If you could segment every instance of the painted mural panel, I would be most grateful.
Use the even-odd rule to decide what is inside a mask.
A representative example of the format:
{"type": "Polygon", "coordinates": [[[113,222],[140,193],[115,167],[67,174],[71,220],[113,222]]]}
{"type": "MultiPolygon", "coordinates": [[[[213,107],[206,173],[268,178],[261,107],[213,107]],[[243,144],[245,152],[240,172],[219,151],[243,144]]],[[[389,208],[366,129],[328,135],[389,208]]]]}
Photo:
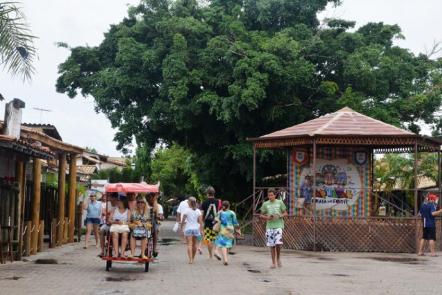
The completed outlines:
{"type": "Polygon", "coordinates": [[[325,216],[369,216],[369,185],[370,181],[369,160],[369,153],[367,150],[350,148],[319,148],[317,155],[316,182],[316,191],[313,190],[313,181],[314,177],[312,169],[312,156],[308,151],[294,150],[289,153],[289,170],[290,212],[294,215],[301,215],[311,213],[313,209],[313,203],[316,203],[316,209],[319,214],[325,216]]]}

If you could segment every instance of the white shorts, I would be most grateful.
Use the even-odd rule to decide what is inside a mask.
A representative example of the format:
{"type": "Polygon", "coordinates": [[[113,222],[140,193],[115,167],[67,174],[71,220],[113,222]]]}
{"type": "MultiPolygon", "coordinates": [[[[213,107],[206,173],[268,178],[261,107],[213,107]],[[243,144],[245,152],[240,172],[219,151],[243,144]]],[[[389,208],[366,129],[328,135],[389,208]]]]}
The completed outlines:
{"type": "Polygon", "coordinates": [[[266,232],[266,245],[269,247],[274,247],[277,245],[282,245],[283,243],[282,236],[283,230],[280,228],[276,228],[278,229],[267,229],[266,232]]]}
{"type": "Polygon", "coordinates": [[[129,226],[125,224],[126,225],[113,224],[112,226],[111,224],[110,231],[112,233],[123,233],[128,232],[130,231],[129,226]]]}

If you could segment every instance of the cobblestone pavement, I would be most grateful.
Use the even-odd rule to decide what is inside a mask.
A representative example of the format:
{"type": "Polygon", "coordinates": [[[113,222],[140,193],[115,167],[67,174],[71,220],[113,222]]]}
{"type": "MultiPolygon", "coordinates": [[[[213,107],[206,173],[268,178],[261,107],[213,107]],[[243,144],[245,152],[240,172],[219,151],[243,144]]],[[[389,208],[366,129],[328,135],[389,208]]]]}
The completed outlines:
{"type": "Polygon", "coordinates": [[[197,257],[195,265],[187,265],[184,246],[171,231],[172,222],[165,222],[162,227],[161,237],[165,239],[160,247],[160,262],[151,265],[148,273],[143,272],[143,265],[115,264],[110,272],[105,271],[105,263],[96,257],[97,251],[93,246],[86,250],[82,249],[83,244],[74,244],[50,250],[31,257],[29,261],[0,265],[0,294],[131,294],[187,294],[310,294],[442,294],[442,257],[431,258],[405,254],[397,255],[385,254],[337,253],[318,253],[294,251],[284,251],[283,256],[283,268],[274,270],[269,269],[269,258],[266,249],[242,246],[234,247],[229,266],[225,266],[215,260],[208,260],[206,248],[203,255],[197,257]],[[35,259],[55,258],[59,264],[34,264],[35,259]],[[211,282],[208,288],[205,282],[211,282]]]}

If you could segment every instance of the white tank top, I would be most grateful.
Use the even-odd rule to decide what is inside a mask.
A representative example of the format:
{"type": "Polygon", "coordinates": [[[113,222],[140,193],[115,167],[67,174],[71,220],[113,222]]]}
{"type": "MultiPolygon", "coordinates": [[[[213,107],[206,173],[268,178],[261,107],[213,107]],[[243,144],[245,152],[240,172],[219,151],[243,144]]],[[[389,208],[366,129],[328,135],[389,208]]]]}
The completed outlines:
{"type": "Polygon", "coordinates": [[[125,222],[129,221],[128,220],[128,209],[127,209],[122,213],[120,213],[118,207],[116,210],[115,208],[113,219],[116,220],[117,220],[125,222]]]}

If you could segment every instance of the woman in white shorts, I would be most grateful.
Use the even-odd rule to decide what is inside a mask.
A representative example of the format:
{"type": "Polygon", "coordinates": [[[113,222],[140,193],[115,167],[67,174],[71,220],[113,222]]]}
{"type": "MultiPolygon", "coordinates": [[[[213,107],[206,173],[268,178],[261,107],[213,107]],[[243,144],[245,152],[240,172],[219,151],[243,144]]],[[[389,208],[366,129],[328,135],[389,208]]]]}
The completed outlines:
{"type": "Polygon", "coordinates": [[[189,197],[189,205],[190,207],[183,212],[184,234],[186,238],[187,244],[187,252],[189,260],[189,264],[193,264],[195,257],[197,249],[197,241],[200,236],[201,238],[202,226],[202,216],[201,212],[197,207],[197,203],[195,197],[189,197]]]}
{"type": "Polygon", "coordinates": [[[128,224],[131,217],[131,213],[128,209],[127,197],[120,196],[117,203],[117,207],[111,214],[110,218],[111,222],[110,233],[112,234],[113,244],[114,253],[116,257],[127,257],[125,253],[126,248],[128,240],[128,234],[130,230],[128,224]],[[119,236],[121,233],[121,251],[119,255],[119,236]]]}

